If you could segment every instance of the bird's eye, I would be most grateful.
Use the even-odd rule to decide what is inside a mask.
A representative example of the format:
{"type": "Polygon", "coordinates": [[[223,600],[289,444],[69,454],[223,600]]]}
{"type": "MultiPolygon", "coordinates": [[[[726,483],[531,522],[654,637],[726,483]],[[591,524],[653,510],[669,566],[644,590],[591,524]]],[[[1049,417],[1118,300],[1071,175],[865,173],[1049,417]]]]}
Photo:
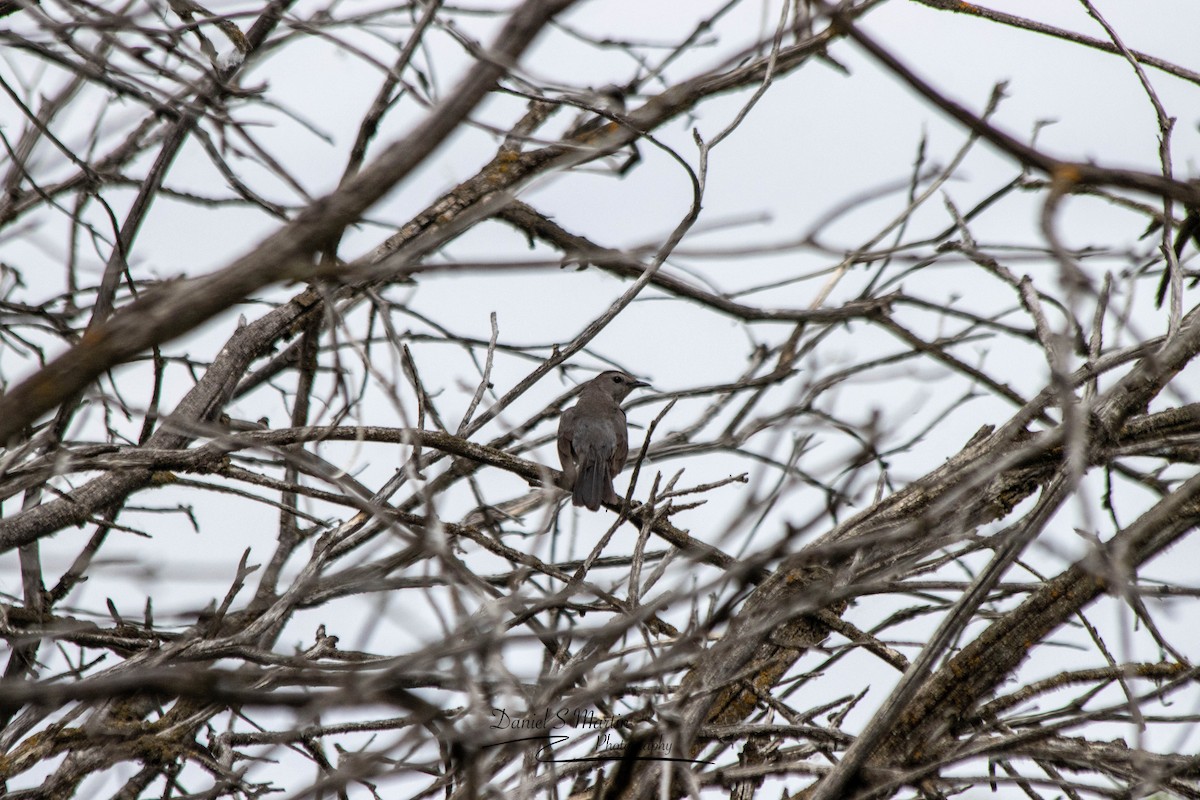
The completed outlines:
{"type": "Polygon", "coordinates": [[[621,383],[623,380],[621,376],[617,375],[618,376],[613,376],[612,380],[616,383],[621,383]]]}

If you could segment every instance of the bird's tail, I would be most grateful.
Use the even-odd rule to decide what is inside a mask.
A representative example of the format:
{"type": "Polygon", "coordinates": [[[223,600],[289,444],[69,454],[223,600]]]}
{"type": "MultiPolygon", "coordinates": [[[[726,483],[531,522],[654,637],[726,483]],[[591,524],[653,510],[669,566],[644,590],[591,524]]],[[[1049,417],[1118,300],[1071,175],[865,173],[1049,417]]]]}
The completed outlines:
{"type": "Polygon", "coordinates": [[[586,507],[590,510],[595,511],[599,509],[603,500],[614,495],[614,490],[608,473],[607,464],[602,460],[593,458],[580,465],[573,489],[573,505],[586,507]]]}

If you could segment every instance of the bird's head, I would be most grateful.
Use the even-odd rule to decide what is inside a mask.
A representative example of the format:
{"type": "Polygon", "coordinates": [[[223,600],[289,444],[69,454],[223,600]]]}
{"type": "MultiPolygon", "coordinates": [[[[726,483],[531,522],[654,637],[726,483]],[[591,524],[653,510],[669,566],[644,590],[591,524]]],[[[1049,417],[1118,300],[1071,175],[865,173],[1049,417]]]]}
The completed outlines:
{"type": "Polygon", "coordinates": [[[590,381],[584,387],[583,391],[597,391],[608,395],[618,402],[622,400],[636,388],[650,386],[647,382],[641,381],[628,374],[618,370],[610,370],[601,373],[590,381]]]}

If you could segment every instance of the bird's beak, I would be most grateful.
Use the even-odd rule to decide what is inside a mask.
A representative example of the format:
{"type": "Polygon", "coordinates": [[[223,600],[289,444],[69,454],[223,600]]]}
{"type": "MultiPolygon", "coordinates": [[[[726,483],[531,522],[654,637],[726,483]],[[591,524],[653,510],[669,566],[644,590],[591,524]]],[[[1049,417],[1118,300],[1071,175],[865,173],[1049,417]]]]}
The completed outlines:
{"type": "Polygon", "coordinates": [[[652,388],[650,383],[642,381],[635,380],[631,385],[632,388],[647,387],[652,388]]]}

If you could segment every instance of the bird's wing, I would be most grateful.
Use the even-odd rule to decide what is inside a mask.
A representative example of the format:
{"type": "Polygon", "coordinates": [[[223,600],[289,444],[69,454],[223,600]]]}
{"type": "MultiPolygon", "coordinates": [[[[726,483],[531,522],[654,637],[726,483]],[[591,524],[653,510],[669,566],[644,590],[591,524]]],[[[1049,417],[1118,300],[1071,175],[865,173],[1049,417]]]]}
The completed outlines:
{"type": "Polygon", "coordinates": [[[616,431],[616,447],[610,463],[610,476],[615,477],[623,468],[628,456],[629,447],[627,421],[624,411],[618,408],[619,416],[619,422],[615,425],[616,431]]]}

